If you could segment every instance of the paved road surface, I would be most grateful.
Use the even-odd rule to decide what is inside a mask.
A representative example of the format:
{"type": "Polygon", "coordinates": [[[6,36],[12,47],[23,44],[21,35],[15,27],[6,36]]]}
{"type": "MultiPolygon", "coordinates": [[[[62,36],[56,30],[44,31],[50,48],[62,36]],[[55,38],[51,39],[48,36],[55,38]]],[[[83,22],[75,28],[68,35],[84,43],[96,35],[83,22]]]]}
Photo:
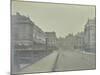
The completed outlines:
{"type": "Polygon", "coordinates": [[[49,55],[42,59],[36,63],[29,66],[21,70],[19,73],[30,73],[43,72],[47,72],[58,71],[62,71],[77,70],[82,70],[91,69],[95,69],[95,54],[91,53],[88,53],[80,51],[72,51],[68,50],[70,51],[66,50],[68,51],[55,51],[49,55]]]}
{"type": "Polygon", "coordinates": [[[43,72],[51,72],[55,63],[55,62],[58,52],[54,51],[54,52],[47,56],[42,59],[36,63],[35,64],[31,64],[31,65],[23,69],[19,72],[17,73],[30,73],[43,72]]]}
{"type": "Polygon", "coordinates": [[[80,51],[60,51],[59,54],[58,60],[56,64],[55,70],[53,71],[63,71],[68,70],[66,71],[73,70],[82,70],[91,69],[95,69],[95,62],[96,64],[95,59],[95,54],[91,53],[88,53],[80,51]]]}

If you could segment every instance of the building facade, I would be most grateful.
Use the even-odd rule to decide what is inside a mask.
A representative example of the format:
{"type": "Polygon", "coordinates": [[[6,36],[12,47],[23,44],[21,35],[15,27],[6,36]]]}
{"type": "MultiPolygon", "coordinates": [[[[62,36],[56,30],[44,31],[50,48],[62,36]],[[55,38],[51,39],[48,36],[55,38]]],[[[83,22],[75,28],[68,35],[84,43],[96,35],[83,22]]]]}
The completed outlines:
{"type": "Polygon", "coordinates": [[[85,26],[84,33],[84,47],[86,51],[92,52],[96,52],[96,18],[92,19],[88,19],[88,20],[85,26]]]}
{"type": "Polygon", "coordinates": [[[56,34],[55,32],[45,32],[46,38],[46,42],[47,46],[51,47],[52,48],[56,48],[56,43],[57,39],[56,34]]]}
{"type": "Polygon", "coordinates": [[[77,33],[74,37],[74,49],[78,49],[83,50],[84,49],[83,44],[84,46],[84,32],[81,32],[77,33]]]}
{"type": "Polygon", "coordinates": [[[33,41],[32,43],[33,39],[33,29],[34,23],[29,19],[30,18],[19,14],[18,12],[17,14],[12,16],[12,24],[11,28],[12,26],[11,30],[12,28],[11,34],[12,32],[11,38],[12,36],[11,40],[12,38],[12,43],[13,41],[15,46],[14,47],[15,49],[19,49],[24,50],[22,49],[26,50],[24,49],[31,50],[32,49],[33,41]]]}
{"type": "Polygon", "coordinates": [[[46,40],[45,37],[46,39],[45,35],[45,32],[41,30],[38,26],[34,25],[33,30],[33,42],[39,44],[45,44],[46,40]]]}
{"type": "Polygon", "coordinates": [[[12,42],[15,42],[12,44],[16,45],[13,47],[18,50],[32,50],[39,47],[39,43],[40,44],[44,45],[46,41],[45,36],[45,32],[43,31],[30,20],[30,18],[19,14],[18,12],[17,14],[12,16],[12,24],[11,28],[12,26],[11,30],[12,28],[11,34],[12,32],[11,38],[12,36],[12,42]]]}
{"type": "MultiPolygon", "coordinates": [[[[18,13],[15,14],[17,15],[12,15],[11,20],[11,53],[12,57],[11,55],[12,59],[12,62],[11,60],[12,64],[12,73],[15,73],[20,70],[21,67],[20,66],[21,63],[23,63],[22,60],[24,61],[28,60],[27,61],[30,61],[31,57],[31,53],[30,55],[31,51],[30,53],[26,51],[34,50],[33,49],[33,29],[34,23],[29,19],[31,18],[22,15],[18,13]]],[[[29,63],[27,62],[24,64],[29,63]]]]}
{"type": "Polygon", "coordinates": [[[11,53],[12,57],[11,55],[12,71],[10,72],[14,73],[18,72],[21,68],[26,66],[27,65],[36,61],[41,60],[39,59],[51,53],[53,51],[51,50],[47,50],[47,43],[49,47],[49,49],[53,49],[54,50],[56,39],[56,33],[54,32],[46,32],[46,34],[43,30],[42,32],[42,29],[35,25],[34,22],[32,22],[30,18],[22,15],[20,13],[16,13],[16,15],[12,15],[11,20],[11,53]]]}

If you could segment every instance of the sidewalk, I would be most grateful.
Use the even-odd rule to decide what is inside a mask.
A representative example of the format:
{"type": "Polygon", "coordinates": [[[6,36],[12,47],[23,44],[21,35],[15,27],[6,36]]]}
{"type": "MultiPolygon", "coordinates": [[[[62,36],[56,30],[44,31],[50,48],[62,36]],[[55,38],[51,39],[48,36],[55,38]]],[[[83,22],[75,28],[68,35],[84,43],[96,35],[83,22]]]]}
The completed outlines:
{"type": "Polygon", "coordinates": [[[53,68],[56,61],[56,58],[58,53],[55,51],[53,53],[45,57],[36,63],[29,66],[23,69],[19,72],[18,71],[19,75],[21,73],[30,73],[43,72],[51,72],[53,68]]]}

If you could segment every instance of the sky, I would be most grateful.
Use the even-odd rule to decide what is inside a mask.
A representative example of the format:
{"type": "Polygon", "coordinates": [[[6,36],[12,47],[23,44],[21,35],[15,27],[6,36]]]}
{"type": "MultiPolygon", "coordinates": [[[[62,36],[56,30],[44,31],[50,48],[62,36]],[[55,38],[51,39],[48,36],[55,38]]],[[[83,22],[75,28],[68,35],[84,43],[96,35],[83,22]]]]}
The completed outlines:
{"type": "Polygon", "coordinates": [[[31,20],[40,28],[45,32],[56,32],[57,37],[64,37],[68,35],[70,33],[75,34],[79,32],[84,31],[84,26],[89,18],[92,19],[95,17],[95,6],[91,5],[77,5],[65,4],[49,3],[33,2],[17,1],[13,1],[12,4],[12,15],[13,15],[17,14],[15,13],[18,12],[22,15],[24,15],[30,17],[31,20]]]}

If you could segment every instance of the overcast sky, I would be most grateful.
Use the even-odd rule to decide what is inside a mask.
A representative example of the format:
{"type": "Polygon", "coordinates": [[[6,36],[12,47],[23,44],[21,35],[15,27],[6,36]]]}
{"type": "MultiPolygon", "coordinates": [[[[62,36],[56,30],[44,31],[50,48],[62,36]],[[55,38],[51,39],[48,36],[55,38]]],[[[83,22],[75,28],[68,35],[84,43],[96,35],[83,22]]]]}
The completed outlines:
{"type": "Polygon", "coordinates": [[[56,4],[44,3],[28,2],[21,2],[15,1],[13,2],[12,3],[12,14],[16,14],[14,13],[18,12],[23,15],[28,16],[29,16],[32,21],[39,27],[44,31],[46,32],[48,31],[50,32],[55,31],[58,37],[64,37],[70,33],[77,34],[75,33],[80,32],[84,30],[84,26],[86,23],[89,17],[90,18],[94,18],[95,16],[95,6],[88,6],[76,5],[60,4],[56,4]]]}

